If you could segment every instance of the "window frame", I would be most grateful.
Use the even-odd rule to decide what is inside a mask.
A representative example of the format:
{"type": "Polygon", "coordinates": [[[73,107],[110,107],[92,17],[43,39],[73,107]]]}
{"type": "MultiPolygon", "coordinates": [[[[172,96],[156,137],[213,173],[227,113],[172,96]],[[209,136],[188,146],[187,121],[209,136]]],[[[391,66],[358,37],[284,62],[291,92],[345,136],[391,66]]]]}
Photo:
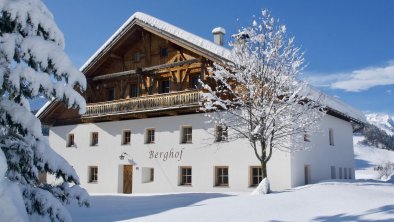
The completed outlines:
{"type": "Polygon", "coordinates": [[[107,90],[107,101],[111,101],[116,100],[116,96],[115,87],[108,87],[107,90]]]}
{"type": "Polygon", "coordinates": [[[330,167],[331,171],[331,179],[337,179],[336,174],[336,167],[334,166],[332,166],[330,167]]]}
{"type": "Polygon", "coordinates": [[[154,168],[150,168],[150,177],[149,182],[154,182],[154,168]]]}
{"type": "Polygon", "coordinates": [[[164,46],[160,47],[160,58],[167,58],[169,56],[169,52],[168,47],[164,46]]]}
{"type": "Polygon", "coordinates": [[[194,74],[190,76],[189,83],[189,87],[192,89],[201,89],[201,85],[199,81],[201,78],[200,74],[194,74]],[[193,81],[194,79],[195,78],[197,79],[197,83],[194,85],[193,81]]]}
{"type": "Polygon", "coordinates": [[[311,142],[311,138],[309,133],[305,132],[303,136],[303,141],[306,142],[311,142]]]}
{"type": "Polygon", "coordinates": [[[169,78],[166,78],[159,80],[159,94],[163,94],[170,93],[171,86],[171,82],[169,78]],[[165,86],[164,88],[163,84],[164,82],[168,82],[168,86],[165,86]]]}
{"type": "Polygon", "coordinates": [[[182,126],[181,131],[181,144],[191,144],[192,142],[192,137],[193,133],[192,126],[182,126]]]}
{"type": "Polygon", "coordinates": [[[192,186],[192,167],[190,166],[180,166],[179,169],[179,186],[192,186]]]}
{"type": "Polygon", "coordinates": [[[339,179],[343,179],[342,167],[340,167],[338,168],[339,174],[338,180],[339,179]]]}
{"type": "Polygon", "coordinates": [[[138,84],[134,83],[130,83],[129,86],[129,98],[134,98],[139,96],[139,89],[138,84]]]}
{"type": "Polygon", "coordinates": [[[98,166],[89,166],[88,169],[89,172],[88,183],[98,183],[98,166]]]}
{"type": "Polygon", "coordinates": [[[99,134],[96,130],[95,132],[91,132],[90,137],[90,145],[91,147],[96,146],[98,146],[99,140],[99,134]]]}
{"type": "Polygon", "coordinates": [[[133,53],[133,57],[131,58],[133,58],[133,62],[135,63],[139,63],[141,60],[141,52],[139,51],[137,51],[133,53]]]}
{"type": "Polygon", "coordinates": [[[227,166],[215,166],[214,171],[215,169],[215,187],[229,187],[229,167],[227,166]],[[227,178],[227,183],[223,182],[225,181],[225,178],[227,178]],[[228,171],[227,172],[227,174],[224,173],[224,170],[228,171]]]}
{"type": "Polygon", "coordinates": [[[250,166],[249,169],[249,175],[250,179],[249,184],[250,187],[257,187],[259,185],[263,178],[262,171],[262,167],[260,166],[250,166]],[[258,183],[256,185],[254,182],[254,178],[257,178],[258,183]],[[254,170],[256,170],[257,168],[257,175],[254,175],[254,170]]]}
{"type": "Polygon", "coordinates": [[[145,132],[146,133],[145,138],[145,144],[154,144],[155,142],[155,128],[147,128],[145,132]]]}
{"type": "Polygon", "coordinates": [[[344,168],[343,172],[344,170],[343,175],[343,179],[348,179],[348,174],[347,176],[348,171],[348,168],[344,168]]]}
{"type": "Polygon", "coordinates": [[[122,135],[122,145],[130,145],[131,143],[131,130],[123,130],[122,135]]]}
{"type": "Polygon", "coordinates": [[[69,133],[67,136],[66,147],[75,147],[75,137],[74,133],[69,133]]]}
{"type": "Polygon", "coordinates": [[[228,127],[224,124],[216,124],[215,127],[214,137],[215,136],[214,142],[227,142],[228,140],[228,127]]]}
{"type": "Polygon", "coordinates": [[[334,139],[334,129],[333,128],[329,128],[329,134],[328,132],[329,136],[329,145],[331,146],[335,146],[334,139]]]}

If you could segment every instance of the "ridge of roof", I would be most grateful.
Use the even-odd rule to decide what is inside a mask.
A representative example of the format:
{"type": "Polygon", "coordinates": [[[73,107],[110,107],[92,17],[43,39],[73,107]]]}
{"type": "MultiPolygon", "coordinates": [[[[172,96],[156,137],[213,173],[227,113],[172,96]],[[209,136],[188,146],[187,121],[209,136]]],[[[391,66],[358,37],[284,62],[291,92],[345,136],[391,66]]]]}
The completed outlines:
{"type": "MultiPolygon", "coordinates": [[[[231,61],[231,51],[224,47],[216,44],[210,41],[173,25],[147,14],[140,12],[136,12],[126,20],[123,24],[79,69],[82,73],[94,60],[98,56],[130,25],[135,21],[138,21],[151,27],[167,33],[199,48],[207,51],[226,60],[231,61]]],[[[366,122],[364,114],[358,110],[338,99],[324,93],[312,86],[308,84],[313,95],[314,94],[320,93],[325,96],[322,102],[329,107],[353,118],[361,122],[366,122]]],[[[38,118],[55,100],[47,102],[36,114],[38,118]]]]}
{"type": "Polygon", "coordinates": [[[187,31],[171,24],[149,15],[141,12],[135,12],[101,47],[81,66],[80,71],[82,71],[87,68],[92,61],[114,40],[134,21],[137,20],[140,22],[168,33],[193,45],[197,47],[210,52],[214,54],[227,60],[230,60],[230,50],[222,46],[216,44],[208,40],[187,31]]]}

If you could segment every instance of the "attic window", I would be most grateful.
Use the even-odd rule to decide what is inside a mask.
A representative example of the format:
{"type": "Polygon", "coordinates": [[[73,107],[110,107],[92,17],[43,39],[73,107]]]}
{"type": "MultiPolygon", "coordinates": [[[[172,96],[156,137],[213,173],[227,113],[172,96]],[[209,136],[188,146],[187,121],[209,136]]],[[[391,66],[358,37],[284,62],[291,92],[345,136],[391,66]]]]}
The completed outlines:
{"type": "Polygon", "coordinates": [[[115,88],[111,87],[113,88],[109,88],[107,91],[107,97],[108,101],[111,101],[115,99],[115,88]]]}
{"type": "Polygon", "coordinates": [[[162,47],[160,50],[160,56],[163,57],[167,57],[168,55],[168,49],[166,47],[162,47]]]}
{"type": "Polygon", "coordinates": [[[201,87],[201,83],[199,82],[200,78],[200,75],[192,75],[190,78],[190,87],[193,89],[200,89],[201,87]]]}
{"type": "Polygon", "coordinates": [[[159,93],[169,93],[170,91],[170,83],[169,79],[163,79],[165,80],[161,80],[160,83],[159,88],[160,86],[159,90],[159,93]]]}
{"type": "Polygon", "coordinates": [[[140,62],[141,58],[141,56],[140,52],[135,52],[133,56],[133,61],[136,62],[140,62]]]}

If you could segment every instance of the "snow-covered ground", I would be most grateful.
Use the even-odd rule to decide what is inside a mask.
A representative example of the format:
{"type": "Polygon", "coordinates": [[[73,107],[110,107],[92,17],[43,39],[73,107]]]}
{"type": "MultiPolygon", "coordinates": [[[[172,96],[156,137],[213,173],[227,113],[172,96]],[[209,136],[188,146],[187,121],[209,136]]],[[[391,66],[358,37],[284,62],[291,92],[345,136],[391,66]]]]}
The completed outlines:
{"type": "Polygon", "coordinates": [[[363,141],[364,137],[362,136],[353,136],[354,146],[355,159],[356,169],[356,179],[373,179],[380,180],[378,173],[373,169],[376,165],[385,163],[390,161],[394,163],[394,151],[385,150],[363,145],[358,142],[363,141]]]}
{"type": "Polygon", "coordinates": [[[337,182],[327,182],[298,188],[278,193],[266,195],[230,194],[204,193],[176,194],[168,194],[144,196],[134,195],[129,196],[123,195],[92,195],[92,207],[87,209],[71,207],[71,211],[75,221],[150,221],[154,222],[161,221],[201,221],[205,222],[212,221],[304,221],[394,221],[394,185],[380,182],[364,182],[351,183],[337,182]]]}
{"type": "Polygon", "coordinates": [[[371,180],[378,177],[373,170],[375,165],[385,161],[394,160],[394,152],[366,147],[357,143],[363,138],[355,135],[356,175],[358,180],[350,182],[336,181],[328,181],[317,184],[304,186],[267,195],[250,195],[246,193],[184,193],[178,194],[130,195],[111,194],[105,195],[92,195],[91,200],[92,206],[88,209],[75,206],[69,207],[75,221],[93,221],[98,222],[103,221],[186,221],[190,222],[197,221],[227,221],[320,221],[394,221],[394,184],[371,180]]]}

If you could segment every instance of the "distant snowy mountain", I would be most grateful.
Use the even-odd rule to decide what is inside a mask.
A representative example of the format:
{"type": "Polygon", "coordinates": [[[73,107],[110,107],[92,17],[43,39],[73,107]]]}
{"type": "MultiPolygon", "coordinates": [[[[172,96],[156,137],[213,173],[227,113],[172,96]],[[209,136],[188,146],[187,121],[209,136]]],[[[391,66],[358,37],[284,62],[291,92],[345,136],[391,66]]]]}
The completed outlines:
{"type": "Polygon", "coordinates": [[[381,113],[370,113],[365,115],[367,120],[369,123],[374,125],[380,129],[386,132],[388,135],[393,136],[394,134],[394,116],[391,116],[387,114],[381,113]]]}

